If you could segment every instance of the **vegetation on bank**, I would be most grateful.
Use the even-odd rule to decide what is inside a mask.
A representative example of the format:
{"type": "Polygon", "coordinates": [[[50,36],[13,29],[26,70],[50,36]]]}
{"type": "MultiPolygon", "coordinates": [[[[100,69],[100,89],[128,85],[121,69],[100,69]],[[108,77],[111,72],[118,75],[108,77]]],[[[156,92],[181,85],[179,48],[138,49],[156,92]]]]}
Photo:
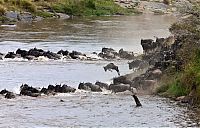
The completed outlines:
{"type": "Polygon", "coordinates": [[[170,30],[175,36],[177,41],[181,42],[181,48],[177,51],[176,55],[176,59],[181,61],[182,63],[182,67],[181,71],[176,71],[173,67],[169,67],[165,72],[162,78],[161,82],[162,86],[157,89],[157,92],[165,96],[171,97],[174,98],[181,96],[185,96],[189,99],[191,104],[200,104],[200,9],[198,9],[200,6],[196,6],[192,12],[190,12],[190,16],[187,18],[180,21],[176,23],[171,26],[170,30]]]}
{"type": "Polygon", "coordinates": [[[136,11],[133,9],[129,9],[123,8],[118,5],[112,0],[0,0],[0,16],[4,15],[6,11],[17,11],[21,12],[24,11],[31,12],[32,14],[44,17],[50,17],[54,16],[55,13],[64,13],[69,15],[80,16],[89,16],[93,15],[97,16],[104,15],[113,15],[118,14],[123,15],[133,13],[136,11]]]}

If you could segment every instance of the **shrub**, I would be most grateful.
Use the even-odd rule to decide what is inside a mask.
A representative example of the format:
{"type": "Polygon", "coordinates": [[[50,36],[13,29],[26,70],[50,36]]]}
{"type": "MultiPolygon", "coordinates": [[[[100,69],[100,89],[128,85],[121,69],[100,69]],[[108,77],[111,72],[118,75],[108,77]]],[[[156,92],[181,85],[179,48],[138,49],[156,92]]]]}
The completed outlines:
{"type": "Polygon", "coordinates": [[[19,3],[22,8],[28,11],[32,12],[36,12],[37,10],[36,5],[34,4],[29,0],[20,0],[20,3],[19,3]]]}
{"type": "Polygon", "coordinates": [[[5,14],[6,10],[4,6],[0,5],[0,16],[3,16],[5,14]]]}

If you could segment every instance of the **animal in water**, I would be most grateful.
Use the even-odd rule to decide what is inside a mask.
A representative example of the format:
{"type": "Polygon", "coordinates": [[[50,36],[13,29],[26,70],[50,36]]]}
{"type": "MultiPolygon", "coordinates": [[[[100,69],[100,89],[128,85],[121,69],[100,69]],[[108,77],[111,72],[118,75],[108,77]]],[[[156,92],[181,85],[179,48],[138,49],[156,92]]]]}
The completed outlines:
{"type": "Polygon", "coordinates": [[[111,63],[107,64],[107,65],[103,67],[105,71],[109,70],[110,71],[114,70],[117,71],[117,72],[120,77],[120,74],[118,66],[117,67],[114,63],[111,63]]]}
{"type": "Polygon", "coordinates": [[[136,108],[137,107],[143,106],[142,105],[139,100],[137,96],[136,95],[132,95],[133,99],[134,98],[136,104],[136,108]]]}

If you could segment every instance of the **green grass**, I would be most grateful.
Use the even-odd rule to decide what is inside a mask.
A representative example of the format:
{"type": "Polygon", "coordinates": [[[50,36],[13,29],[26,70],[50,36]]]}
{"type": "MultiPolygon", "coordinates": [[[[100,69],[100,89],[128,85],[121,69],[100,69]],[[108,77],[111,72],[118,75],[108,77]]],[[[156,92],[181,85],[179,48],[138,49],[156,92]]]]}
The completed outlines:
{"type": "Polygon", "coordinates": [[[47,12],[48,8],[49,9],[54,12],[53,13],[57,12],[59,13],[63,13],[76,16],[93,16],[112,15],[118,14],[125,15],[130,14],[136,12],[134,9],[127,9],[123,8],[116,4],[115,4],[113,0],[0,0],[0,15],[3,15],[3,9],[7,10],[18,11],[27,11],[32,13],[46,18],[47,17],[51,17],[50,13],[47,12]]]}
{"type": "Polygon", "coordinates": [[[134,9],[126,9],[121,7],[113,2],[113,0],[68,0],[63,3],[57,3],[52,6],[52,7],[56,12],[60,12],[65,13],[70,15],[81,16],[87,16],[96,15],[94,16],[108,15],[123,14],[121,15],[129,14],[134,12],[134,9]]]}
{"type": "Polygon", "coordinates": [[[44,18],[50,18],[54,16],[54,14],[47,12],[45,12],[39,11],[35,14],[44,18]]]}

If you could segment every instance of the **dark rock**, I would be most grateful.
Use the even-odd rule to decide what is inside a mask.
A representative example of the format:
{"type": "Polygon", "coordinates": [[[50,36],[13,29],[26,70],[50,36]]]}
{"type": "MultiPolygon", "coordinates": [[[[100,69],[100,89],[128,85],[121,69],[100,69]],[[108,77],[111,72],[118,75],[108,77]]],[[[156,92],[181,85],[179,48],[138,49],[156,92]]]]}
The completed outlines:
{"type": "Polygon", "coordinates": [[[29,22],[33,21],[34,18],[32,14],[28,12],[23,12],[22,14],[21,12],[19,16],[18,14],[18,20],[20,21],[29,22]]]}
{"type": "Polygon", "coordinates": [[[18,21],[19,19],[19,14],[20,16],[19,12],[8,11],[5,13],[5,17],[12,21],[18,21]]]}

